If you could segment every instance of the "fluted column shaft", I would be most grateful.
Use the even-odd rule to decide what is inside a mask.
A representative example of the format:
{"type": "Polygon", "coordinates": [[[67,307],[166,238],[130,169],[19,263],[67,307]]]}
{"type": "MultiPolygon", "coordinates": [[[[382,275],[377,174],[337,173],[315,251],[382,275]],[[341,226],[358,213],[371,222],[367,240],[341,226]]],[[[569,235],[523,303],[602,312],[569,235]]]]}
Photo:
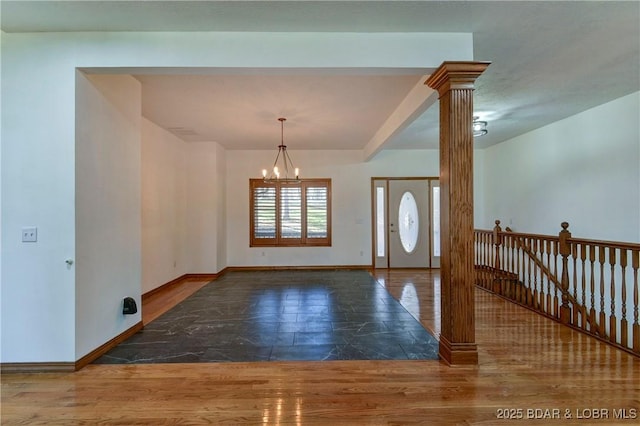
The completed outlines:
{"type": "Polygon", "coordinates": [[[478,364],[478,354],[475,339],[474,227],[473,200],[473,93],[475,80],[487,67],[490,63],[478,62],[444,62],[425,83],[439,92],[440,104],[440,160],[441,268],[441,331],[439,353],[442,360],[450,364],[478,364]]]}

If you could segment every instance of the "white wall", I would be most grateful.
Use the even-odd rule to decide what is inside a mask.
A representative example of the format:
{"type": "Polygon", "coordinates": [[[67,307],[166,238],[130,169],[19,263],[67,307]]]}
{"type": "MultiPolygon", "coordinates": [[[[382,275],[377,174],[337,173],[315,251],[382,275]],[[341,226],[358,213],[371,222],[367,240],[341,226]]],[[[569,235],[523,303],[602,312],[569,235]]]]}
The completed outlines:
{"type": "Polygon", "coordinates": [[[494,219],[501,219],[504,226],[510,226],[516,231],[547,234],[555,234],[560,231],[560,222],[567,221],[574,237],[635,242],[640,241],[640,132],[639,128],[640,106],[640,91],[486,149],[485,156],[485,210],[483,228],[492,228],[494,219]]]}
{"type": "Polygon", "coordinates": [[[193,142],[188,144],[188,169],[187,173],[188,191],[187,205],[189,273],[214,273],[218,272],[226,267],[225,239],[224,235],[225,201],[225,180],[224,171],[225,153],[221,146],[214,142],[193,142]]]}
{"type": "Polygon", "coordinates": [[[227,216],[226,211],[227,201],[227,182],[226,178],[227,166],[226,152],[221,146],[216,144],[217,156],[217,163],[215,168],[216,172],[216,191],[217,209],[216,207],[217,221],[217,268],[210,271],[218,272],[228,266],[227,259],[227,243],[228,239],[227,230],[227,216]]]}
{"type": "MultiPolygon", "coordinates": [[[[85,349],[85,342],[79,342],[76,352],[75,268],[66,266],[65,259],[76,257],[75,200],[75,89],[77,68],[93,71],[131,73],[135,67],[162,67],[166,69],[183,67],[262,68],[305,67],[348,68],[436,68],[446,59],[471,60],[473,55],[471,34],[439,33],[375,34],[337,33],[130,33],[2,33],[0,53],[2,57],[1,110],[2,235],[1,284],[2,313],[1,362],[72,362],[85,349]],[[20,236],[22,226],[38,226],[38,243],[21,243],[20,236]]],[[[207,264],[208,259],[199,259],[196,272],[220,268],[220,250],[216,249],[214,264],[207,264]]],[[[98,324],[106,330],[119,329],[118,318],[98,324]]],[[[221,228],[220,216],[216,221],[216,229],[221,228]]]]}
{"type": "Polygon", "coordinates": [[[186,143],[143,117],[142,136],[142,292],[145,293],[187,273],[216,273],[226,267],[225,181],[225,150],[215,142],[197,142],[186,143]]]}
{"type": "Polygon", "coordinates": [[[185,142],[143,117],[142,122],[142,189],[141,193],[142,213],[142,294],[146,293],[164,284],[189,272],[187,221],[187,201],[188,147],[185,142]]]}
{"type": "Polygon", "coordinates": [[[2,279],[1,283],[2,303],[1,362],[75,361],[75,268],[65,265],[66,259],[75,257],[75,59],[67,54],[66,49],[5,33],[2,37],[2,70],[1,95],[3,104],[1,121],[2,143],[2,279]],[[38,226],[38,239],[37,243],[21,243],[21,230],[22,226],[38,226]]]}
{"type": "Polygon", "coordinates": [[[129,76],[86,76],[78,71],[76,90],[76,253],[75,261],[76,277],[75,305],[76,309],[76,358],[80,358],[105,342],[125,331],[141,320],[141,309],[135,315],[122,315],[123,299],[128,296],[133,297],[140,307],[141,253],[140,161],[141,157],[140,130],[141,87],[137,80],[129,76]]]}
{"type": "MultiPolygon", "coordinates": [[[[227,151],[227,214],[228,266],[299,266],[322,265],[370,265],[372,248],[371,211],[371,177],[433,177],[439,175],[439,154],[437,150],[398,150],[382,151],[367,163],[363,162],[363,151],[290,151],[291,156],[295,165],[300,168],[302,177],[332,178],[332,247],[277,248],[263,247],[249,247],[249,178],[261,178],[261,170],[272,163],[276,149],[272,151],[227,151]]],[[[483,169],[480,164],[474,171],[477,177],[483,169]]]]}

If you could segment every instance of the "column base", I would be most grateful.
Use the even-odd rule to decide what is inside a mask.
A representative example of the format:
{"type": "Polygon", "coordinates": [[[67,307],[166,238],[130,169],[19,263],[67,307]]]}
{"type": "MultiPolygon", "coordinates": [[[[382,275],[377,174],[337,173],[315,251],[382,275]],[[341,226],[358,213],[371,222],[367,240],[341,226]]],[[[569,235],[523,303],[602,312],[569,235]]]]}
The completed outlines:
{"type": "Polygon", "coordinates": [[[440,359],[449,365],[478,365],[478,356],[477,345],[474,343],[451,343],[446,338],[441,335],[440,337],[439,350],[439,355],[440,359]]]}

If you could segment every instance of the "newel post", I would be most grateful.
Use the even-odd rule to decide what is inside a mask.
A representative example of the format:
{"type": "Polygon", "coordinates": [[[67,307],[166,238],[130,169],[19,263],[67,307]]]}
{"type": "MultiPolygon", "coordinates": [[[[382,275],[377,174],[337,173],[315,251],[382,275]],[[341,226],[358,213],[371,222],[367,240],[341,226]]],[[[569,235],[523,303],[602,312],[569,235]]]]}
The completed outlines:
{"type": "Polygon", "coordinates": [[[568,259],[571,254],[571,243],[568,241],[571,237],[571,232],[566,229],[570,226],[568,222],[562,222],[561,226],[562,229],[559,234],[559,251],[562,258],[561,286],[562,296],[562,304],[560,308],[560,319],[563,324],[569,324],[571,317],[571,310],[567,296],[569,289],[568,259]]]}
{"type": "Polygon", "coordinates": [[[475,297],[473,190],[473,98],[474,82],[490,64],[486,62],[445,62],[425,81],[429,87],[438,91],[440,111],[440,144],[439,148],[440,158],[441,254],[441,328],[439,356],[447,364],[478,364],[478,354],[475,339],[475,297]]]}

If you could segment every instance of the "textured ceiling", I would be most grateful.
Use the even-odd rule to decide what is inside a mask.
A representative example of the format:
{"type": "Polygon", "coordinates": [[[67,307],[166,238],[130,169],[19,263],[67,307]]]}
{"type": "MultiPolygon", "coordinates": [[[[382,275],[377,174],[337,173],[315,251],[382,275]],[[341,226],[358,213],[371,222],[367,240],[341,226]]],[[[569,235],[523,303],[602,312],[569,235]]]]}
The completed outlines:
{"type": "MultiPolygon", "coordinates": [[[[2,30],[6,32],[59,31],[180,31],[377,32],[468,32],[473,34],[475,60],[492,61],[491,65],[478,81],[475,96],[475,111],[489,122],[489,135],[476,139],[476,145],[481,148],[500,142],[622,96],[640,90],[640,3],[635,1],[545,1],[541,2],[427,1],[128,1],[15,1],[3,0],[0,4],[2,30]]],[[[293,148],[320,148],[345,149],[362,148],[412,87],[423,77],[419,74],[355,75],[324,74],[321,70],[303,75],[284,70],[278,75],[262,75],[258,69],[254,75],[135,75],[143,83],[143,113],[149,119],[189,140],[214,140],[229,148],[263,148],[279,140],[280,130],[274,115],[288,116],[284,135],[293,148]],[[247,125],[247,117],[253,117],[256,125],[247,125]]],[[[434,148],[438,145],[437,105],[428,110],[386,143],[385,148],[434,148]]]]}

